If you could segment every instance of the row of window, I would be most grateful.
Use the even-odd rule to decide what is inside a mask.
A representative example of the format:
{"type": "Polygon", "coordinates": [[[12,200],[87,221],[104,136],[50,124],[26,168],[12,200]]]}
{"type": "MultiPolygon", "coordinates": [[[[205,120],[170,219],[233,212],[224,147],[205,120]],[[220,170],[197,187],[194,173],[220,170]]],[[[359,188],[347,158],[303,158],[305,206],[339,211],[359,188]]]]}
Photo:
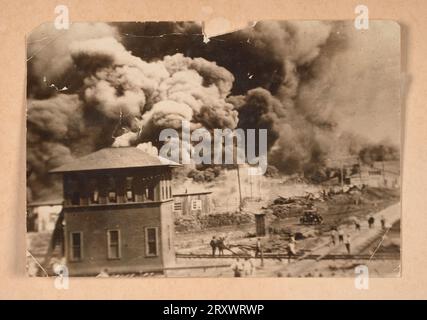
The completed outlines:
{"type": "Polygon", "coordinates": [[[125,182],[124,197],[118,197],[116,180],[112,177],[108,177],[108,179],[103,182],[107,186],[101,186],[104,188],[105,196],[101,197],[100,194],[101,179],[92,178],[88,179],[88,196],[81,195],[81,187],[77,180],[70,179],[67,183],[68,183],[67,189],[69,192],[68,200],[71,205],[82,205],[97,204],[118,203],[135,202],[156,201],[159,196],[163,200],[172,198],[172,192],[171,181],[163,179],[155,181],[154,179],[137,179],[133,177],[126,177],[125,182]],[[155,192],[155,188],[158,183],[160,190],[160,194],[156,197],[155,192]],[[140,183],[139,187],[135,186],[140,183]]]}
{"type": "Polygon", "coordinates": [[[381,172],[381,170],[371,170],[369,172],[368,170],[368,174],[371,176],[372,175],[379,175],[383,174],[381,172]]]}
{"type": "MultiPolygon", "coordinates": [[[[116,229],[117,230],[108,230],[106,235],[107,245],[107,259],[121,259],[121,243],[120,230],[116,229]]],[[[149,257],[153,257],[158,256],[158,227],[146,227],[145,230],[145,256],[149,257]]],[[[70,261],[82,261],[84,257],[83,246],[83,232],[70,232],[70,261]]]]}
{"type": "MultiPolygon", "coordinates": [[[[192,200],[191,201],[191,210],[194,211],[202,210],[202,200],[196,199],[192,200]]],[[[176,198],[174,204],[173,210],[178,213],[182,213],[183,208],[182,207],[182,199],[178,198],[176,198]]]]}

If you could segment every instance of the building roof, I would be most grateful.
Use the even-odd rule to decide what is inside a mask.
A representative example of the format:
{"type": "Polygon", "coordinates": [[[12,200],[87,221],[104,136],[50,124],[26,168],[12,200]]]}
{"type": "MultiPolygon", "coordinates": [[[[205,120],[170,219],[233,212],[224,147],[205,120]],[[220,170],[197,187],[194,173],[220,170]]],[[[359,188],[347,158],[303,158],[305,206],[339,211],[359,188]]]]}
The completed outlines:
{"type": "Polygon", "coordinates": [[[213,192],[208,190],[207,190],[202,187],[198,187],[193,185],[189,186],[182,186],[177,188],[173,194],[173,196],[184,196],[195,195],[210,194],[213,192]]]}
{"type": "Polygon", "coordinates": [[[112,169],[136,168],[149,167],[179,166],[179,164],[170,161],[161,157],[149,154],[136,147],[120,147],[112,148],[113,147],[100,150],[67,163],[50,171],[50,173],[59,173],[79,171],[107,170],[112,169]]]}
{"type": "Polygon", "coordinates": [[[64,204],[62,199],[55,199],[53,200],[39,201],[35,201],[27,203],[27,207],[32,207],[49,206],[55,206],[64,204]]]}
{"type": "Polygon", "coordinates": [[[173,196],[186,196],[195,195],[210,194],[213,192],[211,191],[189,191],[187,192],[179,192],[173,193],[173,196]]]}

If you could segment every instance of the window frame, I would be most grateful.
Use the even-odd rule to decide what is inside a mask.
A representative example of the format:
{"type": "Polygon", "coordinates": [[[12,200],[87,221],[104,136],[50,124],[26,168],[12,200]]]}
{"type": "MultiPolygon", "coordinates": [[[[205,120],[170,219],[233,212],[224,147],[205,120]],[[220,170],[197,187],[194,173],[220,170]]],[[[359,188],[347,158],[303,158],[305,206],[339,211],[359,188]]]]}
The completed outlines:
{"type": "Polygon", "coordinates": [[[112,260],[119,260],[122,258],[121,245],[121,234],[120,229],[107,229],[107,259],[112,260]],[[117,257],[113,257],[110,255],[111,237],[110,232],[117,232],[118,234],[118,239],[117,243],[118,251],[118,255],[117,257]]]}
{"type": "Polygon", "coordinates": [[[180,214],[184,213],[183,212],[183,201],[180,197],[176,197],[174,200],[173,205],[173,212],[180,214]],[[179,209],[176,208],[177,205],[179,205],[179,209]]]}
{"type": "Polygon", "coordinates": [[[116,204],[117,202],[117,192],[114,190],[109,190],[107,194],[107,200],[109,204],[116,204]],[[110,197],[110,194],[114,194],[114,197],[110,197]]]}
{"type": "Polygon", "coordinates": [[[197,211],[202,210],[203,206],[202,200],[200,199],[192,199],[191,202],[191,211],[197,211]],[[199,204],[197,205],[195,207],[195,204],[199,204]]]}
{"type": "Polygon", "coordinates": [[[135,189],[134,185],[135,179],[133,176],[126,176],[126,180],[125,199],[126,202],[135,202],[135,189]],[[129,191],[131,196],[130,198],[128,197],[129,193],[129,191]]]}
{"type": "Polygon", "coordinates": [[[145,256],[148,257],[158,257],[159,255],[159,227],[145,227],[145,256]],[[149,253],[148,231],[148,229],[149,229],[154,229],[155,231],[155,236],[156,252],[155,254],[149,253]]]}
{"type": "Polygon", "coordinates": [[[83,261],[84,256],[83,251],[83,232],[81,231],[71,231],[69,234],[69,239],[70,243],[69,248],[70,249],[69,256],[70,261],[74,262],[78,262],[83,261]],[[73,235],[73,234],[79,234],[80,238],[80,257],[78,258],[77,259],[74,255],[73,235]]]}

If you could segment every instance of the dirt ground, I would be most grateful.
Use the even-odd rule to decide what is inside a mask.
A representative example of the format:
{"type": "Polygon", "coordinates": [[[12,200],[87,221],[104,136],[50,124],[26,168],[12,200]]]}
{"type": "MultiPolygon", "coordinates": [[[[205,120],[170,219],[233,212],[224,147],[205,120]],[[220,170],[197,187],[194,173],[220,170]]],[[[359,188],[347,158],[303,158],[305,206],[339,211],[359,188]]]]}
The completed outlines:
{"type": "MultiPolygon", "coordinates": [[[[282,218],[278,218],[271,214],[267,215],[267,228],[273,228],[278,234],[270,235],[268,241],[265,245],[266,252],[280,252],[281,248],[281,243],[287,245],[289,234],[301,233],[305,238],[298,241],[298,245],[302,250],[314,247],[317,243],[318,239],[330,231],[333,226],[352,225],[355,218],[362,224],[367,222],[367,217],[371,214],[379,211],[399,201],[399,194],[397,190],[371,188],[364,191],[358,204],[354,204],[353,195],[339,194],[335,195],[328,201],[313,200],[312,203],[324,219],[322,225],[301,225],[299,221],[300,215],[282,218]],[[270,248],[269,243],[275,244],[270,248]]],[[[177,233],[175,237],[175,246],[178,253],[210,253],[211,249],[209,243],[213,236],[220,237],[224,237],[229,246],[242,245],[255,245],[256,240],[255,235],[255,223],[244,224],[211,228],[203,230],[177,233]]]]}
{"type": "MultiPolygon", "coordinates": [[[[328,242],[332,225],[352,230],[354,218],[358,219],[362,225],[362,232],[370,232],[366,239],[355,239],[358,244],[361,254],[367,254],[400,253],[400,220],[394,223],[385,235],[368,230],[367,217],[371,214],[392,206],[399,202],[399,191],[374,188],[370,188],[357,195],[359,202],[354,201],[354,194],[336,194],[326,200],[318,199],[309,200],[324,218],[322,225],[300,225],[298,214],[278,217],[270,213],[267,214],[267,228],[272,227],[277,232],[262,238],[263,250],[266,254],[286,254],[290,233],[299,233],[303,236],[297,239],[296,248],[299,254],[314,252],[328,242]]],[[[171,270],[167,271],[166,276],[175,277],[232,277],[233,273],[230,266],[235,261],[235,254],[249,254],[253,256],[257,238],[254,236],[255,230],[255,222],[244,224],[218,227],[195,231],[179,232],[175,234],[175,249],[178,254],[211,254],[209,243],[213,236],[225,238],[225,244],[232,250],[224,253],[229,254],[230,258],[195,258],[191,259],[179,257],[176,260],[178,266],[184,269],[171,270]]],[[[376,277],[400,276],[400,260],[381,260],[373,259],[369,261],[363,260],[321,260],[315,263],[307,262],[307,267],[289,266],[287,259],[264,259],[262,267],[260,259],[252,258],[256,273],[252,276],[281,277],[343,277],[354,276],[354,267],[361,264],[369,265],[370,276],[376,277]]],[[[27,238],[29,250],[37,260],[42,261],[50,238],[49,234],[29,233],[27,238]]],[[[344,246],[336,249],[336,253],[345,253],[344,246]]],[[[270,206],[265,200],[261,206],[270,206]]],[[[380,228],[378,219],[375,228],[380,228]]],[[[250,210],[257,210],[253,204],[250,210]]],[[[35,260],[30,256],[29,261],[35,260]]]]}
{"type": "MultiPolygon", "coordinates": [[[[400,250],[400,220],[394,223],[392,227],[383,235],[378,217],[375,226],[376,230],[369,230],[367,220],[369,216],[391,206],[398,208],[395,204],[399,202],[399,194],[397,190],[391,190],[372,188],[364,191],[359,197],[359,201],[355,204],[353,195],[337,194],[327,201],[313,200],[314,205],[325,219],[321,225],[301,225],[297,215],[291,217],[279,218],[270,215],[268,223],[276,230],[283,231],[262,238],[263,247],[266,254],[286,254],[290,233],[299,233],[304,236],[297,240],[296,246],[299,253],[309,253],[315,251],[329,241],[330,231],[333,226],[338,226],[347,230],[353,230],[354,218],[360,222],[362,231],[360,235],[355,235],[354,241],[359,254],[368,254],[393,253],[398,257],[400,250]]],[[[379,260],[375,258],[368,260],[321,260],[300,268],[296,267],[289,268],[287,259],[278,260],[264,259],[264,266],[261,268],[259,259],[253,259],[253,263],[258,267],[257,276],[310,277],[343,277],[354,276],[354,267],[361,264],[368,266],[371,277],[395,277],[400,275],[400,259],[379,260]]],[[[255,254],[250,248],[255,248],[256,238],[252,236],[256,225],[252,223],[244,225],[221,227],[195,232],[180,233],[176,235],[176,247],[177,253],[186,254],[211,254],[211,249],[208,243],[213,236],[225,237],[227,246],[233,251],[225,253],[230,255],[230,259],[192,259],[178,258],[177,263],[181,266],[203,264],[203,265],[227,263],[232,264],[232,254],[255,254]]],[[[217,267],[197,270],[172,272],[171,276],[198,276],[202,277],[219,276],[233,276],[230,267],[217,267]]],[[[340,254],[346,253],[344,245],[340,248],[324,249],[323,252],[330,251],[340,254]]]]}

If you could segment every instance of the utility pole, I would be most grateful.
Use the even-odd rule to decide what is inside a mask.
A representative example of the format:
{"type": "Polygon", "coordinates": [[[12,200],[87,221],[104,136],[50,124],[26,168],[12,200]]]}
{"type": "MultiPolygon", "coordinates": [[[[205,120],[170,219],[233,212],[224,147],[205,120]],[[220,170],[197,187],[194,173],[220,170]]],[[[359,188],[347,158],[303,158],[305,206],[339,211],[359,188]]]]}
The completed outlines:
{"type": "Polygon", "coordinates": [[[361,163],[359,158],[358,158],[359,174],[360,181],[363,186],[362,173],[362,168],[361,163]]]}
{"type": "Polygon", "coordinates": [[[250,183],[250,187],[251,201],[253,198],[253,188],[252,183],[253,183],[252,179],[252,175],[250,173],[249,175],[250,183]]]}
{"type": "Polygon", "coordinates": [[[384,160],[382,160],[382,174],[383,182],[383,186],[384,188],[386,183],[385,174],[384,160]]]}
{"type": "Polygon", "coordinates": [[[239,210],[242,211],[243,203],[241,189],[241,184],[240,177],[239,164],[236,164],[237,168],[238,187],[239,191],[239,210]]]}

